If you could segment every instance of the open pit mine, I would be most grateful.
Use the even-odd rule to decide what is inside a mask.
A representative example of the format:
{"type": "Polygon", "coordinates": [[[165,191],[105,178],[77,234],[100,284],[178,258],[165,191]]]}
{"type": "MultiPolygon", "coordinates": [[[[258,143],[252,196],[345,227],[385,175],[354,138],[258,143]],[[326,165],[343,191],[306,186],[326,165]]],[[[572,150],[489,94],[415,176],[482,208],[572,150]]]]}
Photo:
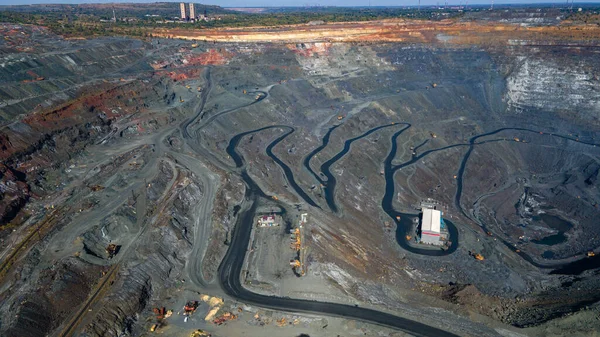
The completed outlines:
{"type": "Polygon", "coordinates": [[[85,336],[592,336],[600,330],[600,222],[600,26],[562,21],[492,20],[415,21],[399,20],[287,27],[201,30],[158,29],[148,38],[107,37],[68,40],[39,25],[0,24],[0,231],[0,335],[8,337],[85,336]]]}

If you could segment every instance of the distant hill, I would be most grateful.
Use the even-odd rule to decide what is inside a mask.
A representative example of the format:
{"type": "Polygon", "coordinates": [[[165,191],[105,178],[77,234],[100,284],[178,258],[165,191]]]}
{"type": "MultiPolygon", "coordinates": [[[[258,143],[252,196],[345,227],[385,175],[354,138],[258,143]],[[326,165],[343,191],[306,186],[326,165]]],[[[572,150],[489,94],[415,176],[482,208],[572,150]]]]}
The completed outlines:
{"type": "MultiPolygon", "coordinates": [[[[148,15],[158,15],[162,17],[179,17],[179,2],[158,2],[156,3],[108,3],[86,4],[47,4],[25,5],[8,5],[0,6],[0,11],[7,11],[37,14],[48,13],[63,13],[73,15],[90,15],[102,17],[112,17],[113,8],[117,16],[138,17],[142,17],[148,15]]],[[[209,14],[221,14],[236,13],[233,11],[225,9],[219,6],[194,3],[195,7],[196,13],[203,14],[205,10],[209,14]]],[[[187,7],[188,2],[185,2],[187,7]]]]}

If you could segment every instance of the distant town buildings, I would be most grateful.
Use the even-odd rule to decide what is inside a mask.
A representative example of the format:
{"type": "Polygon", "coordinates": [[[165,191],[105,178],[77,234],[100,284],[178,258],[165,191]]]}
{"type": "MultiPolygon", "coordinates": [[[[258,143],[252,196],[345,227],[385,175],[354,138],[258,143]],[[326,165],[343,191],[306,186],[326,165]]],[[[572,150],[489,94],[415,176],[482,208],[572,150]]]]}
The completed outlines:
{"type": "MultiPolygon", "coordinates": [[[[178,22],[190,21],[194,22],[198,20],[201,21],[206,21],[221,20],[221,16],[214,16],[208,17],[206,7],[204,10],[204,14],[199,14],[201,15],[196,16],[195,5],[194,3],[189,3],[189,14],[186,10],[186,4],[182,2],[180,5],[180,21],[178,22]]],[[[164,21],[167,22],[173,22],[171,21],[164,21]]]]}

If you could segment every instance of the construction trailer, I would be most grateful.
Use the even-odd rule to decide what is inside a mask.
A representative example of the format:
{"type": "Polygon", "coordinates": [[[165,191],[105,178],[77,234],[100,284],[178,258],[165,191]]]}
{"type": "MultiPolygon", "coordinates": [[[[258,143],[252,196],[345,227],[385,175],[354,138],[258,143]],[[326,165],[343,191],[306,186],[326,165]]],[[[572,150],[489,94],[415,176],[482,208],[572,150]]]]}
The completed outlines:
{"type": "Polygon", "coordinates": [[[423,208],[422,210],[421,233],[420,242],[425,244],[438,245],[443,245],[444,243],[441,239],[441,233],[442,215],[441,211],[429,208],[423,208]]]}
{"type": "Polygon", "coordinates": [[[257,226],[260,227],[269,227],[278,226],[280,225],[277,219],[276,215],[272,214],[270,215],[266,215],[260,216],[258,217],[257,226]]]}

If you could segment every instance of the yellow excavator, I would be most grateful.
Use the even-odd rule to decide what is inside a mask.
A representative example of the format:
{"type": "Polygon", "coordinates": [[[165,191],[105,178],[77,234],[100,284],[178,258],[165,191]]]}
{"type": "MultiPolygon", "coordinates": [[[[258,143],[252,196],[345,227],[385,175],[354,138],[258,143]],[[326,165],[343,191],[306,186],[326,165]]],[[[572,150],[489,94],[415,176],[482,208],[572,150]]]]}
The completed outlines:
{"type": "Polygon", "coordinates": [[[477,260],[482,261],[485,259],[483,255],[482,254],[469,251],[469,255],[473,257],[477,260]]]}

